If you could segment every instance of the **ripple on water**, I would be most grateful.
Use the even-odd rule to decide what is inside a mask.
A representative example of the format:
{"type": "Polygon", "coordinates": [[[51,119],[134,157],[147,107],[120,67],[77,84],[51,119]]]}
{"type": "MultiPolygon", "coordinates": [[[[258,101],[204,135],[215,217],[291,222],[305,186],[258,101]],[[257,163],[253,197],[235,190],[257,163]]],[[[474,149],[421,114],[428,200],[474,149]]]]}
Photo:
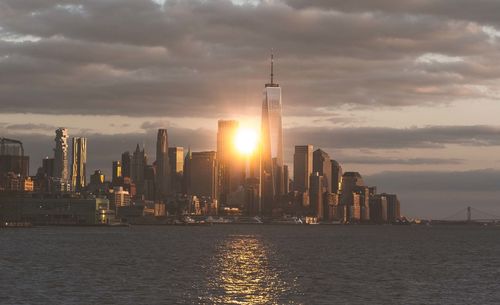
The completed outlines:
{"type": "Polygon", "coordinates": [[[282,271],[277,264],[279,264],[273,249],[265,244],[262,237],[258,235],[231,235],[217,245],[217,253],[213,259],[210,279],[207,286],[206,295],[202,300],[210,303],[225,304],[278,304],[291,303],[291,301],[285,301],[286,297],[294,288],[293,283],[287,283],[282,276],[282,271]]]}

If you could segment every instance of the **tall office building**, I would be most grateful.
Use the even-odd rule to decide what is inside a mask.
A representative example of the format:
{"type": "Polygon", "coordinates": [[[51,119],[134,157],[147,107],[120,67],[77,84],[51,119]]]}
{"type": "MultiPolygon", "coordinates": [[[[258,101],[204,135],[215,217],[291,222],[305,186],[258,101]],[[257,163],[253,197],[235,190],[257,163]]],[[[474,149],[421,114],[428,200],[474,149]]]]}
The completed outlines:
{"type": "Polygon", "coordinates": [[[298,191],[303,193],[309,191],[310,176],[312,172],[313,168],[313,145],[299,145],[295,147],[294,160],[294,190],[298,191]]]}
{"type": "Polygon", "coordinates": [[[105,176],[102,172],[101,170],[95,170],[93,174],[90,177],[90,183],[96,185],[100,185],[104,184],[105,180],[105,176]]]}
{"type": "Polygon", "coordinates": [[[54,177],[61,179],[63,183],[67,183],[69,179],[68,158],[68,130],[65,128],[60,128],[56,130],[56,136],[55,140],[56,144],[54,151],[54,177]]]}
{"type": "Polygon", "coordinates": [[[140,196],[144,194],[144,176],[145,168],[147,163],[147,159],[144,148],[141,151],[138,143],[131,159],[131,177],[132,181],[136,184],[137,195],[140,196]]]}
{"type": "Polygon", "coordinates": [[[117,183],[119,178],[122,178],[122,166],[120,161],[113,161],[112,164],[112,183],[117,183]]]}
{"type": "Polygon", "coordinates": [[[335,160],[331,160],[331,189],[332,193],[334,193],[338,194],[340,192],[342,181],[342,177],[343,173],[342,168],[339,163],[335,160]]]}
{"type": "Polygon", "coordinates": [[[156,187],[157,199],[164,200],[170,193],[170,186],[171,186],[169,157],[168,138],[167,129],[159,129],[157,134],[156,159],[156,187]]]}
{"type": "Polygon", "coordinates": [[[401,216],[400,211],[400,202],[396,194],[387,194],[385,193],[381,195],[383,195],[386,197],[387,201],[387,221],[391,222],[391,223],[396,221],[396,220],[400,219],[401,216]]]}
{"type": "Polygon", "coordinates": [[[183,172],[184,160],[184,148],[182,147],[169,147],[169,148],[168,152],[169,156],[170,167],[171,173],[181,173],[183,172]]]}
{"type": "Polygon", "coordinates": [[[379,223],[383,223],[387,222],[387,199],[385,195],[380,194],[376,194],[371,197],[369,201],[370,207],[370,219],[372,222],[379,223]]]}
{"type": "Polygon", "coordinates": [[[153,200],[158,199],[158,193],[156,189],[157,187],[156,173],[156,169],[154,165],[150,165],[146,164],[144,170],[144,179],[143,198],[146,200],[155,201],[153,200]]]}
{"type": "Polygon", "coordinates": [[[42,172],[48,177],[53,177],[54,175],[54,158],[49,158],[47,157],[42,160],[42,172]]]}
{"type": "Polygon", "coordinates": [[[357,194],[359,194],[360,198],[361,219],[361,220],[366,222],[370,220],[370,188],[366,186],[362,187],[361,187],[357,190],[357,194]]]}
{"type": "Polygon", "coordinates": [[[184,167],[184,151],[183,147],[169,147],[168,152],[169,156],[171,184],[171,193],[178,193],[182,192],[182,182],[184,167]]]}
{"type": "Polygon", "coordinates": [[[271,54],[271,81],[264,86],[261,123],[261,202],[262,212],[266,215],[270,215],[277,202],[278,198],[283,195],[284,187],[283,162],[283,145],[281,88],[278,83],[274,83],[273,57],[271,54]]]}
{"type": "Polygon", "coordinates": [[[325,179],[319,172],[313,172],[310,176],[310,212],[319,220],[323,219],[324,211],[324,203],[323,205],[324,198],[324,194],[326,190],[326,186],[325,179]]]}
{"type": "Polygon", "coordinates": [[[342,179],[341,194],[340,203],[344,208],[344,221],[352,221],[356,222],[361,220],[362,208],[364,209],[365,215],[368,214],[369,216],[369,206],[367,210],[365,206],[367,199],[364,195],[366,194],[364,182],[362,176],[357,172],[347,172],[343,174],[342,179]]]}
{"type": "Polygon", "coordinates": [[[235,120],[218,120],[217,145],[217,157],[219,181],[219,188],[218,192],[219,196],[220,205],[231,205],[229,198],[231,193],[237,190],[238,187],[244,184],[244,161],[236,151],[234,142],[239,126],[239,122],[235,120]]]}
{"type": "Polygon", "coordinates": [[[342,179],[342,193],[351,193],[355,191],[360,187],[364,187],[364,182],[362,176],[357,172],[347,172],[343,174],[342,179]]]}
{"type": "Polygon", "coordinates": [[[201,197],[209,197],[213,199],[217,198],[217,176],[216,152],[212,151],[205,151],[203,152],[194,152],[191,154],[190,165],[190,187],[189,194],[201,197]]]}
{"type": "Polygon", "coordinates": [[[72,157],[71,180],[71,187],[73,191],[80,192],[86,185],[86,173],[87,151],[87,139],[80,137],[74,137],[72,140],[72,157]]]}
{"type": "Polygon", "coordinates": [[[313,152],[313,172],[318,172],[320,176],[324,176],[323,182],[325,185],[326,191],[331,194],[331,163],[329,155],[321,149],[317,149],[317,150],[313,152]]]}
{"type": "Polygon", "coordinates": [[[284,185],[283,192],[284,194],[288,194],[290,190],[289,185],[290,182],[289,177],[289,170],[288,165],[284,164],[283,167],[283,175],[284,185]]]}
{"type": "Polygon", "coordinates": [[[188,151],[184,159],[183,170],[183,177],[182,182],[183,180],[182,187],[182,193],[185,194],[189,194],[191,193],[190,189],[191,177],[191,166],[192,154],[190,148],[188,148],[188,151]]]}
{"type": "Polygon", "coordinates": [[[29,156],[24,155],[24,150],[22,142],[17,140],[10,139],[4,138],[0,138],[0,175],[5,175],[11,172],[15,174],[20,176],[25,177],[29,175],[29,156]]]}
{"type": "Polygon", "coordinates": [[[129,152],[127,151],[128,152],[124,152],[121,157],[122,175],[124,177],[131,177],[131,166],[132,158],[129,152]]]}

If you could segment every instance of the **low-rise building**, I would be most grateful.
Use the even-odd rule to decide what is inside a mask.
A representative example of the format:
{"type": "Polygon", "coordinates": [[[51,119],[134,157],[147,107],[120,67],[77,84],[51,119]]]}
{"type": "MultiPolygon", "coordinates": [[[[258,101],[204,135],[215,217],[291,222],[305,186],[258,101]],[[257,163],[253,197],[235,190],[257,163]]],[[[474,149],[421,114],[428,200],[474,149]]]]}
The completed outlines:
{"type": "Polygon", "coordinates": [[[65,198],[26,196],[2,196],[0,199],[0,217],[3,222],[13,222],[26,221],[36,225],[95,225],[103,223],[107,223],[108,220],[103,215],[102,211],[109,211],[109,201],[104,198],[65,198]]]}

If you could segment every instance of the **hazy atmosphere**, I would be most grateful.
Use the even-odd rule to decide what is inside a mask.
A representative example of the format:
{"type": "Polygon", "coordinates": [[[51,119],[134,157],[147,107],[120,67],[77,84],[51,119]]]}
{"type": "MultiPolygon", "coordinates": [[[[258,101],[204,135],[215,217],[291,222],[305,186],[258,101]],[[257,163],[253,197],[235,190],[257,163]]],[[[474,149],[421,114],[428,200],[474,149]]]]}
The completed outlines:
{"type": "Polygon", "coordinates": [[[192,150],[215,149],[217,119],[238,119],[251,128],[259,128],[262,90],[269,77],[269,58],[271,51],[275,53],[275,80],[282,86],[285,162],[292,165],[293,145],[310,144],[323,149],[347,171],[359,171],[370,185],[377,185],[379,190],[399,194],[403,213],[410,217],[445,217],[469,205],[500,216],[500,126],[498,122],[500,90],[500,18],[500,1],[425,0],[415,1],[382,0],[320,1],[297,0],[279,1],[180,0],[176,1],[119,0],[54,1],[50,0],[0,0],[0,136],[22,140],[30,160],[30,172],[34,174],[43,157],[53,155],[54,129],[67,126],[70,136],[88,136],[88,174],[99,168],[109,175],[112,161],[119,159],[122,152],[143,144],[152,159],[157,128],[168,128],[170,146],[189,146],[192,150]]]}

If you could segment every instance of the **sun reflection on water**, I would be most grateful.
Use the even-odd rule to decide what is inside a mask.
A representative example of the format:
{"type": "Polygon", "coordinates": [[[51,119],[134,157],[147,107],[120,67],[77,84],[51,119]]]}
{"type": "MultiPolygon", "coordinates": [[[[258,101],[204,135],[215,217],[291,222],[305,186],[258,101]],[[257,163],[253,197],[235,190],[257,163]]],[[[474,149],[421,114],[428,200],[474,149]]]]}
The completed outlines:
{"type": "Polygon", "coordinates": [[[280,272],[273,267],[270,261],[270,256],[272,252],[257,236],[249,235],[233,235],[220,245],[218,254],[215,261],[214,268],[215,273],[210,284],[212,292],[209,298],[210,302],[221,304],[274,304],[283,303],[281,298],[290,288],[280,276],[280,272]]]}

